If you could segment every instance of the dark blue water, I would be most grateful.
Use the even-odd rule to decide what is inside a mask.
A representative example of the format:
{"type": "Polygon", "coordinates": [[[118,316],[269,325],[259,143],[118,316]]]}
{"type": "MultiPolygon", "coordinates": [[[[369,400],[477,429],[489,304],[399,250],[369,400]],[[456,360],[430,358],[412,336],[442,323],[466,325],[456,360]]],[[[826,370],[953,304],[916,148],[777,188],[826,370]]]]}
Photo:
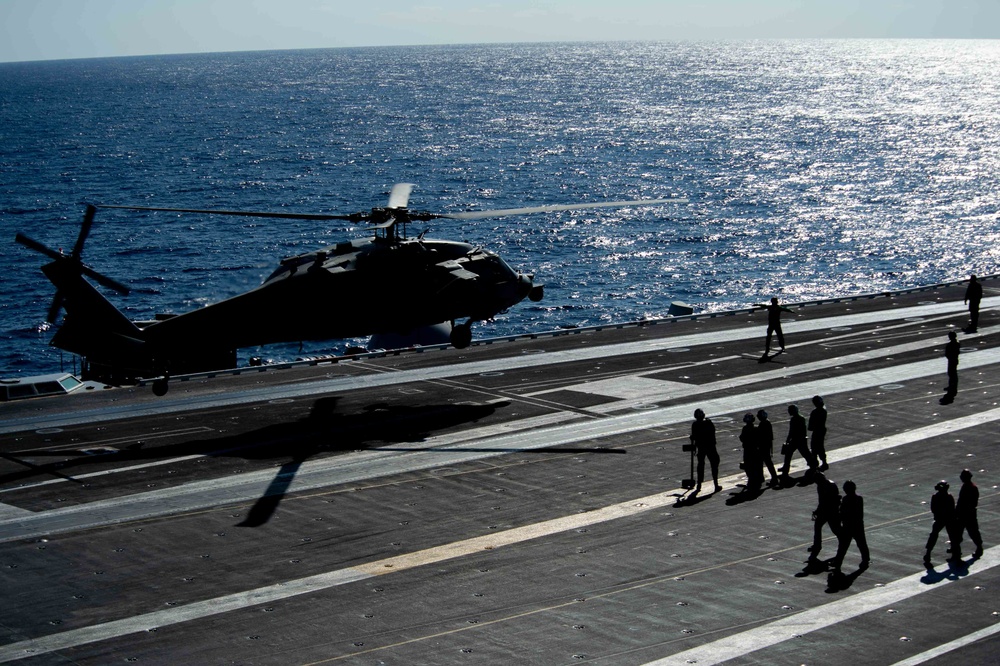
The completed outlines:
{"type": "MultiPolygon", "coordinates": [[[[57,371],[61,359],[42,323],[54,291],[38,270],[44,258],[12,242],[17,230],[67,252],[75,241],[85,202],[350,213],[383,204],[393,182],[417,183],[410,207],[438,212],[678,195],[691,204],[430,224],[428,236],[465,240],[497,250],[516,268],[532,272],[547,286],[544,302],[521,304],[475,333],[480,337],[664,315],[672,299],[686,301],[701,311],[743,306],[772,296],[796,300],[907,287],[997,270],[1000,263],[1000,41],[755,41],[751,42],[371,48],[0,64],[0,375],[57,371]]],[[[352,225],[116,212],[101,211],[84,253],[85,262],[133,287],[130,296],[108,296],[133,319],[199,307],[256,286],[283,257],[367,232],[352,225]]],[[[263,350],[271,358],[293,358],[298,346],[263,350]]],[[[344,343],[306,344],[305,353],[335,351],[344,343]]]]}

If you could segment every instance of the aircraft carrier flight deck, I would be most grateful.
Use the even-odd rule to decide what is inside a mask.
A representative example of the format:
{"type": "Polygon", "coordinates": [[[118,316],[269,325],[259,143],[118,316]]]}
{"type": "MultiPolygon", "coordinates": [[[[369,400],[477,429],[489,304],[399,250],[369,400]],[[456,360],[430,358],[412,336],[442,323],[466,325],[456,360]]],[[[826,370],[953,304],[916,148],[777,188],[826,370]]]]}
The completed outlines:
{"type": "Polygon", "coordinates": [[[997,664],[1000,652],[1000,278],[988,277],[978,330],[970,331],[964,283],[811,304],[784,304],[785,352],[763,358],[766,312],[750,310],[479,342],[465,349],[430,349],[171,379],[168,395],[156,398],[148,385],[0,403],[0,663],[26,664],[642,664],[997,664]],[[863,498],[870,567],[852,543],[839,574],[830,567],[838,542],[828,528],[817,559],[809,560],[818,490],[802,456],[793,456],[789,482],[748,490],[739,435],[745,413],[769,412],[779,468],[792,403],[808,418],[816,394],[826,399],[828,479],[854,482],[863,498]],[[924,565],[935,483],[946,479],[957,498],[964,468],[979,488],[978,522],[986,545],[980,557],[966,534],[960,559],[950,559],[945,532],[924,565]],[[709,471],[700,493],[692,497],[689,433],[697,407],[716,424],[722,490],[714,493],[709,471]],[[961,347],[958,394],[945,401],[947,333],[955,332],[961,347]]]}

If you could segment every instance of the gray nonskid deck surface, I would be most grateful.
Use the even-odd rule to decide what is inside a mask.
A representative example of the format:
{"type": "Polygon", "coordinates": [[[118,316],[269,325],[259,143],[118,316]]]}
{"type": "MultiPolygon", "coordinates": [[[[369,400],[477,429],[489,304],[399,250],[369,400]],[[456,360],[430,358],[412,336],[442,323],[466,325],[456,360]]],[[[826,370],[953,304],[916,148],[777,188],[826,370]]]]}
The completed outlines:
{"type": "MultiPolygon", "coordinates": [[[[390,357],[339,367],[195,384],[158,402],[133,391],[110,392],[81,401],[0,407],[0,582],[3,586],[0,661],[32,663],[382,663],[913,663],[990,663],[1000,640],[1000,611],[991,592],[1000,584],[996,463],[1000,424],[1000,296],[990,279],[978,333],[961,333],[960,393],[953,404],[942,404],[946,333],[967,325],[960,286],[849,305],[822,304],[785,316],[786,352],[761,363],[763,316],[684,322],[630,332],[613,330],[437,354],[437,358],[390,357]],[[792,468],[797,484],[751,496],[743,492],[738,434],[742,413],[768,409],[780,442],[787,428],[786,404],[797,403],[807,415],[812,395],[824,394],[830,411],[830,476],[855,479],[864,498],[873,565],[861,571],[853,545],[840,578],[807,563],[816,493],[797,455],[792,468]],[[957,496],[959,470],[971,468],[981,492],[979,517],[987,552],[960,562],[945,562],[946,537],[940,538],[931,570],[921,564],[934,483],[946,477],[957,496]],[[691,459],[681,451],[695,406],[706,410],[718,426],[723,491],[682,502],[691,459]]],[[[832,557],[837,545],[828,530],[821,558],[832,557]]]]}

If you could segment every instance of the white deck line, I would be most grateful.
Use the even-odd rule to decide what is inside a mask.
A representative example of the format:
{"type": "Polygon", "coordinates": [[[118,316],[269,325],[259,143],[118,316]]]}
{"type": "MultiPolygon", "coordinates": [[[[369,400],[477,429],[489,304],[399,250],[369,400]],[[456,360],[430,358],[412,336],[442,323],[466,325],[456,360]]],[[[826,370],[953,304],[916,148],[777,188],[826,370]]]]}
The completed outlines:
{"type": "MultiPolygon", "coordinates": [[[[376,576],[396,573],[417,567],[491,550],[608,521],[640,514],[673,505],[681,489],[672,490],[612,505],[584,513],[575,514],[392,557],[360,565],[192,603],[6,645],[0,646],[0,663],[16,660],[193,620],[308,593],[313,593],[376,576]]],[[[847,619],[894,601],[916,595],[934,587],[916,583],[924,574],[920,573],[881,588],[833,602],[742,634],[747,640],[738,641],[732,637],[708,644],[712,654],[727,654],[742,645],[742,654],[791,638],[794,634],[829,626],[828,618],[847,619]]],[[[835,462],[1000,420],[1000,407],[986,412],[948,421],[830,452],[835,462]]],[[[1000,564],[1000,546],[988,550],[976,567],[976,573],[1000,564]]],[[[743,475],[731,475],[720,480],[723,486],[732,486],[743,475]]],[[[793,468],[796,472],[803,468],[804,462],[798,459],[793,468]]]]}
{"type": "MultiPolygon", "coordinates": [[[[673,386],[671,382],[663,382],[661,390],[655,390],[655,385],[639,400],[628,400],[629,395],[624,394],[625,400],[594,406],[586,410],[596,414],[604,414],[632,408],[639,404],[655,402],[670,399],[679,395],[686,397],[701,394],[735,389],[766,381],[783,379],[831,368],[870,361],[876,359],[896,356],[933,347],[943,347],[945,340],[940,336],[926,336],[928,338],[903,344],[788,366],[768,371],[735,377],[705,384],[690,384],[680,388],[673,386]]],[[[963,341],[976,337],[990,335],[1000,332],[1000,325],[981,330],[979,334],[964,336],[963,341]]],[[[561,390],[575,390],[589,392],[586,384],[563,386],[561,390]]],[[[960,367],[966,367],[970,354],[961,355],[960,367]]],[[[811,344],[823,344],[822,340],[811,344]]],[[[938,361],[939,365],[943,365],[944,361],[938,361]]]]}
{"type": "MultiPolygon", "coordinates": [[[[817,631],[932,590],[954,581],[948,576],[933,585],[925,582],[926,572],[920,572],[885,585],[862,592],[791,615],[750,630],[738,633],[649,663],[645,666],[672,666],[696,663],[700,666],[710,666],[743,656],[811,632],[817,631]]],[[[1000,564],[1000,546],[986,550],[982,558],[975,563],[970,575],[980,574],[1000,564]]]]}
{"type": "Polygon", "coordinates": [[[971,644],[975,642],[992,636],[1000,632],[1000,623],[982,629],[950,642],[931,649],[907,659],[897,662],[891,666],[917,666],[938,657],[971,644]]]}

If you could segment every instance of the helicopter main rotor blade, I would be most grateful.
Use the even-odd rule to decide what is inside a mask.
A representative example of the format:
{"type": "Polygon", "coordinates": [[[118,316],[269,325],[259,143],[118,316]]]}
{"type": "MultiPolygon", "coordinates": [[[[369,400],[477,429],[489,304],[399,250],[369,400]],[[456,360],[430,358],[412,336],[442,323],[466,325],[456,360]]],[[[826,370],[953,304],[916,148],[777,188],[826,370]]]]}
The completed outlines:
{"type": "Polygon", "coordinates": [[[436,217],[451,219],[469,220],[512,215],[518,215],[610,207],[644,206],[665,203],[687,203],[687,199],[671,198],[664,199],[654,199],[589,203],[546,205],[542,206],[480,211],[473,211],[443,214],[432,214],[436,217]]]}
{"type": "Polygon", "coordinates": [[[415,185],[411,183],[396,183],[393,187],[390,193],[387,208],[407,208],[409,197],[415,185]]]}
{"type": "Polygon", "coordinates": [[[364,221],[370,213],[356,213],[348,215],[338,214],[311,214],[244,211],[216,210],[134,206],[110,205],[99,205],[98,208],[115,209],[187,213],[252,217],[286,219],[315,220],[317,221],[334,220],[364,221]]]}

